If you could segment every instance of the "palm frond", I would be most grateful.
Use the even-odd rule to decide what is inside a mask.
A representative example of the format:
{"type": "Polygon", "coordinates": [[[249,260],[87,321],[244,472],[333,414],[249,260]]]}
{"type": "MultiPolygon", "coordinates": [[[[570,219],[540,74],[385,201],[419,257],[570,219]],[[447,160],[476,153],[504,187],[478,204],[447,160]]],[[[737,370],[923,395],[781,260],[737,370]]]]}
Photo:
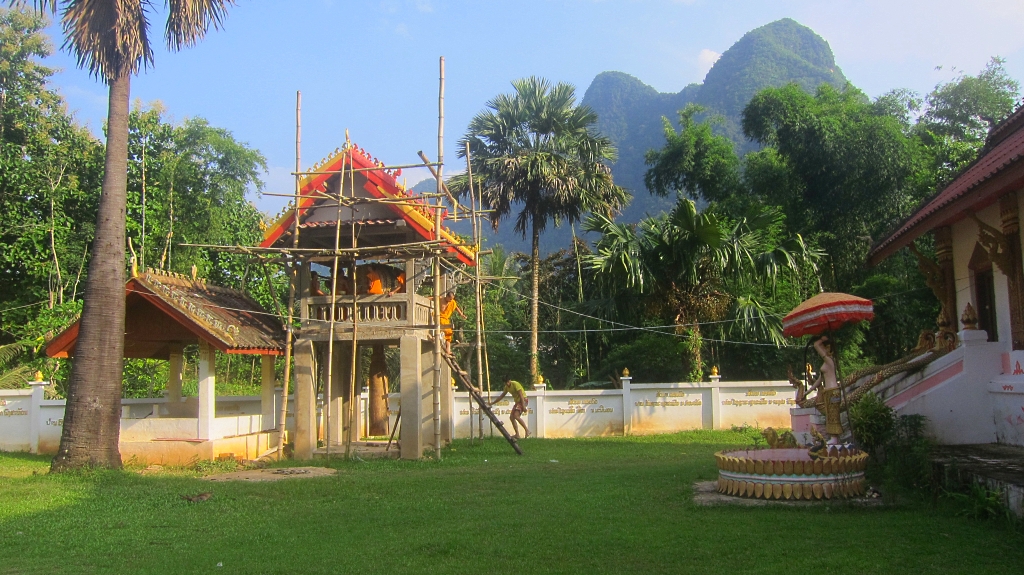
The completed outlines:
{"type": "Polygon", "coordinates": [[[149,27],[148,13],[153,9],[150,0],[70,0],[63,13],[62,20],[66,38],[64,46],[72,51],[76,58],[79,67],[88,69],[92,75],[110,82],[123,75],[134,75],[141,67],[153,64],[153,54],[148,35],[149,27]]]}
{"type": "Polygon", "coordinates": [[[235,0],[166,0],[169,12],[165,30],[165,38],[169,49],[176,50],[193,46],[205,36],[211,26],[216,30],[222,29],[229,7],[235,5],[235,0]]]}
{"type": "Polygon", "coordinates": [[[0,345],[0,367],[21,354],[27,349],[26,345],[20,342],[10,343],[11,344],[0,345]]]}
{"type": "Polygon", "coordinates": [[[25,365],[21,365],[0,374],[0,389],[18,389],[24,387],[25,383],[32,380],[33,376],[33,370],[31,366],[25,365]]]}
{"type": "Polygon", "coordinates": [[[778,347],[786,345],[786,339],[782,332],[782,324],[781,319],[752,297],[746,296],[740,296],[735,299],[732,315],[733,320],[729,332],[738,334],[747,339],[766,341],[773,343],[778,347]]]}

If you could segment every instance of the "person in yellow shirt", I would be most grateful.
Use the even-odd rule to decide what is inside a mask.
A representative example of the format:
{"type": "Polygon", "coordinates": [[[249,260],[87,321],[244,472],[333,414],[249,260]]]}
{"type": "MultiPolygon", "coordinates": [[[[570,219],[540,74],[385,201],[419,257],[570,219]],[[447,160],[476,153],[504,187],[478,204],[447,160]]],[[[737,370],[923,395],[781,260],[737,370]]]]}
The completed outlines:
{"type": "Polygon", "coordinates": [[[465,320],[466,316],[456,302],[454,292],[449,292],[441,298],[441,303],[440,322],[442,331],[445,339],[446,349],[450,354],[453,335],[453,327],[451,321],[452,315],[457,312],[465,320]]]}
{"type": "Polygon", "coordinates": [[[493,401],[489,405],[490,408],[508,394],[511,394],[514,401],[514,405],[510,415],[513,428],[515,432],[514,437],[519,440],[519,425],[521,425],[527,438],[531,435],[529,428],[521,416],[528,410],[528,398],[522,384],[506,376],[502,393],[493,401]]]}

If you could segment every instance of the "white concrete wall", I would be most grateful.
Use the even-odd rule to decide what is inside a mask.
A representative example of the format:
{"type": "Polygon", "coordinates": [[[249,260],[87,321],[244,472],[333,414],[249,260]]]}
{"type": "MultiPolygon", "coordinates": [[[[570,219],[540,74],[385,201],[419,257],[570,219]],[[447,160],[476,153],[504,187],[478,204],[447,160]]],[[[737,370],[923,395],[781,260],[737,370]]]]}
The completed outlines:
{"type": "MultiPolygon", "coordinates": [[[[0,451],[57,453],[62,432],[65,400],[42,400],[42,387],[32,389],[0,390],[0,451]]],[[[180,439],[189,440],[198,439],[198,420],[194,417],[169,417],[167,398],[122,399],[122,416],[120,438],[122,442],[146,442],[156,440],[180,439]],[[161,415],[153,417],[154,409],[161,415]]],[[[264,430],[263,426],[275,428],[275,421],[265,422],[261,412],[261,396],[224,396],[217,398],[217,412],[222,415],[214,420],[211,440],[254,434],[264,430]]],[[[294,415],[289,411],[286,423],[288,429],[294,429],[294,415]]],[[[275,397],[275,407],[280,403],[280,388],[275,397]]]]}
{"type": "Polygon", "coordinates": [[[31,418],[35,416],[32,404],[32,390],[0,390],[0,450],[7,451],[30,451],[32,446],[31,429],[31,418]]]}
{"type": "MultiPolygon", "coordinates": [[[[624,389],[583,391],[579,390],[536,390],[527,392],[530,401],[528,414],[524,418],[536,437],[581,437],[652,434],[694,429],[728,429],[735,425],[790,427],[790,408],[795,407],[795,390],[788,382],[776,381],[753,382],[702,382],[624,385],[624,389]]],[[[478,412],[475,405],[471,411],[469,393],[459,392],[455,394],[455,429],[457,438],[469,437],[471,418],[473,430],[478,430],[478,412]]],[[[494,411],[510,431],[509,415],[512,405],[507,398],[495,405],[494,411]]],[[[485,417],[484,433],[489,433],[490,424],[485,417]]],[[[392,399],[392,411],[398,408],[392,399]]]]}

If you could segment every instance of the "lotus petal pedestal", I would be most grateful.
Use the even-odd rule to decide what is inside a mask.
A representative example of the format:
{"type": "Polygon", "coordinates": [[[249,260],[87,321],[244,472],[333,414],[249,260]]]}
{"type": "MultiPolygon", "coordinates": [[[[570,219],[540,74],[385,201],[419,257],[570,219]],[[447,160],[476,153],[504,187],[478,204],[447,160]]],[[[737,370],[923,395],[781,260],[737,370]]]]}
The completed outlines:
{"type": "Polygon", "coordinates": [[[721,451],[715,454],[719,471],[718,488],[719,493],[751,498],[808,500],[815,499],[834,499],[855,497],[863,494],[865,488],[864,471],[868,456],[864,452],[844,446],[831,446],[827,456],[812,459],[805,448],[721,451]]]}

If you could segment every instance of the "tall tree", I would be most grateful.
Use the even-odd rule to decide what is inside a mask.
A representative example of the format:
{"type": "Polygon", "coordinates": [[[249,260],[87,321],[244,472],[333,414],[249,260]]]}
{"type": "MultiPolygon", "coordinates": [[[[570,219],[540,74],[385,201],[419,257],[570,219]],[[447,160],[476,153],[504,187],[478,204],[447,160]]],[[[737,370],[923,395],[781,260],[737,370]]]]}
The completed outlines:
{"type": "Polygon", "coordinates": [[[731,220],[709,210],[698,212],[693,201],[681,198],[672,212],[658,217],[648,218],[637,224],[619,224],[600,214],[594,215],[585,222],[584,229],[602,234],[593,254],[586,257],[589,266],[597,272],[599,280],[633,304],[638,295],[652,313],[674,323],[684,343],[685,371],[692,381],[702,377],[703,367],[701,356],[701,323],[721,321],[732,313],[735,319],[760,326],[763,334],[778,341],[782,337],[771,326],[771,319],[761,312],[758,304],[747,297],[736,297],[727,286],[729,282],[745,280],[772,282],[785,270],[795,270],[804,265],[813,270],[818,253],[807,246],[799,235],[783,240],[777,238],[782,227],[781,215],[770,210],[751,213],[749,217],[731,220]]]}
{"type": "MultiPolygon", "coordinates": [[[[128,133],[130,78],[142,68],[154,63],[148,16],[155,9],[151,0],[33,0],[38,11],[60,12],[66,37],[65,46],[76,56],[79,65],[107,84],[109,93],[104,174],[77,346],[60,446],[50,469],[56,471],[87,466],[121,467],[119,448],[121,383],[123,367],[124,307],[128,133]]],[[[211,26],[219,30],[233,0],[166,0],[167,16],[165,39],[171,51],[191,46],[204,37],[211,26]]],[[[12,4],[25,4],[24,0],[12,0],[12,4]]]]}
{"type": "MultiPolygon", "coordinates": [[[[482,201],[492,210],[491,219],[495,228],[518,207],[514,230],[524,237],[530,232],[532,241],[531,262],[531,306],[530,373],[533,384],[538,381],[538,304],[540,256],[538,239],[549,223],[577,222],[587,212],[606,212],[617,209],[626,202],[627,192],[614,184],[608,163],[615,159],[615,150],[609,139],[594,132],[597,116],[588,106],[576,105],[575,87],[566,83],[553,84],[541,78],[531,77],[513,82],[514,93],[500,95],[487,103],[487,108],[472,119],[466,134],[460,142],[460,151],[469,143],[473,175],[482,201]]],[[[453,187],[461,192],[465,190],[465,180],[453,182],[453,187]]]]}

